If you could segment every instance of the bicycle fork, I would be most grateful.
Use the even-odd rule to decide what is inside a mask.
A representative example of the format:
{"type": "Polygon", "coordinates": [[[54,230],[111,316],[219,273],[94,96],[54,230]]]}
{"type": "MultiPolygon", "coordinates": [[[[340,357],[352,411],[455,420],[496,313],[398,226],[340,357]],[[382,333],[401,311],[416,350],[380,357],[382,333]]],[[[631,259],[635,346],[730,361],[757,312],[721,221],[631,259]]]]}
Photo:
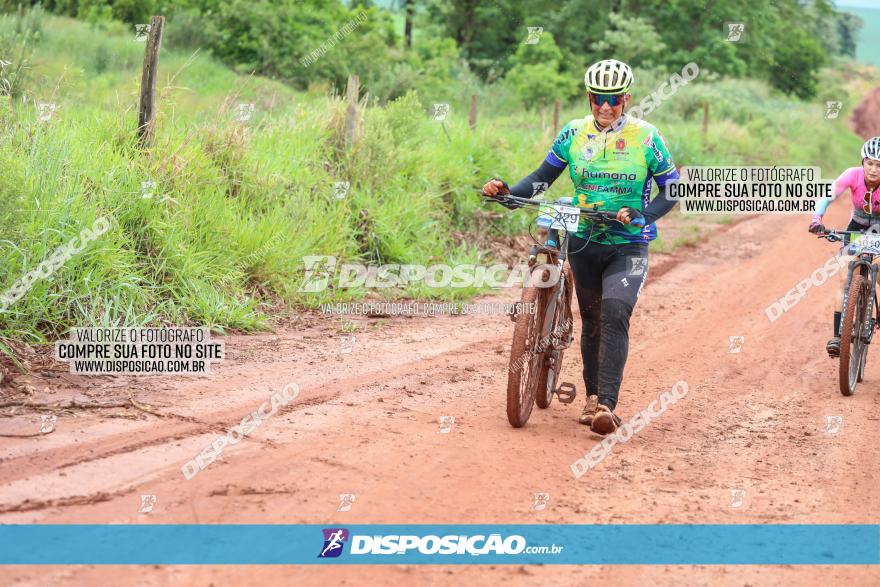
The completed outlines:
{"type": "Polygon", "coordinates": [[[878,275],[878,265],[872,263],[870,266],[870,282],[871,286],[869,290],[868,299],[866,306],[866,312],[864,328],[864,342],[870,345],[876,326],[875,316],[880,316],[880,305],[878,305],[878,301],[876,293],[876,286],[878,275]]]}

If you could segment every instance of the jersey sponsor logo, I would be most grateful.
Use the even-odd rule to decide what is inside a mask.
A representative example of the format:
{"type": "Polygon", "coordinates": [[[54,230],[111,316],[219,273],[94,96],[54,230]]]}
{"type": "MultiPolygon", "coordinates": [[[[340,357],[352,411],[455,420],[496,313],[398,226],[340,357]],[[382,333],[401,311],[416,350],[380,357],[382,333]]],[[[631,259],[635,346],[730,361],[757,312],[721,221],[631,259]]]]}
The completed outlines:
{"type": "Polygon", "coordinates": [[[584,179],[605,179],[620,180],[637,181],[637,173],[624,173],[596,172],[585,170],[584,174],[584,179]]]}
{"type": "Polygon", "coordinates": [[[625,194],[632,193],[632,189],[629,187],[624,187],[616,185],[614,186],[609,186],[598,184],[582,184],[580,187],[588,191],[603,193],[614,193],[622,195],[625,194]]]}
{"type": "Polygon", "coordinates": [[[616,142],[616,151],[624,151],[626,148],[626,143],[625,139],[621,138],[618,138],[616,142]]]}
{"type": "Polygon", "coordinates": [[[558,145],[562,143],[572,136],[577,132],[575,128],[569,128],[569,129],[561,133],[554,142],[554,145],[558,145]]]}
{"type": "Polygon", "coordinates": [[[653,140],[651,136],[649,135],[642,144],[651,148],[658,163],[662,163],[665,159],[661,152],[656,145],[653,140]]]}
{"type": "Polygon", "coordinates": [[[652,141],[650,146],[651,146],[653,152],[658,163],[662,163],[665,159],[663,155],[655,143],[652,141]]]}

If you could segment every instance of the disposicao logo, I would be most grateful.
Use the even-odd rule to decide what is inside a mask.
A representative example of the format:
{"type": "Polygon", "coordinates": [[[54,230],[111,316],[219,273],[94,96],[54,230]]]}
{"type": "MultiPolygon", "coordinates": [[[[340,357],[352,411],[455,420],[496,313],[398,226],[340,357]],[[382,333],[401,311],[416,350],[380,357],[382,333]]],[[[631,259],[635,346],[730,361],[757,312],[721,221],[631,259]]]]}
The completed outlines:
{"type": "Polygon", "coordinates": [[[344,545],[350,535],[348,530],[344,528],[323,528],[324,541],[322,550],[318,556],[320,558],[334,558],[338,557],[342,554],[344,545]]]}
{"type": "Polygon", "coordinates": [[[564,545],[540,545],[528,546],[525,537],[518,535],[509,535],[505,537],[498,533],[473,535],[367,535],[351,534],[347,528],[324,528],[323,533],[324,537],[323,548],[317,558],[336,558],[342,555],[347,542],[349,555],[468,555],[472,556],[491,555],[555,555],[562,552],[564,545]]]}

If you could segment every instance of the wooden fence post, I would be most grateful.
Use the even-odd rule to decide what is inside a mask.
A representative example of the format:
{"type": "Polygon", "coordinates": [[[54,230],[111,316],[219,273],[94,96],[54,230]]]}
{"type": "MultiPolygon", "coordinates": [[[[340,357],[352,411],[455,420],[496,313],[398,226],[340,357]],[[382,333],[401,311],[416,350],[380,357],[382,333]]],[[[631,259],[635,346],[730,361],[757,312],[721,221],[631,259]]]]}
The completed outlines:
{"type": "Polygon", "coordinates": [[[138,131],[139,142],[142,147],[147,147],[151,145],[154,133],[156,106],[156,85],[159,57],[164,25],[164,16],[152,16],[150,23],[150,30],[148,35],[142,72],[139,110],[138,131]]]}
{"type": "Polygon", "coordinates": [[[346,144],[348,148],[354,147],[357,141],[357,125],[358,111],[359,89],[359,75],[350,75],[348,79],[346,96],[347,100],[346,127],[346,144]]]}
{"type": "Polygon", "coordinates": [[[709,120],[709,103],[704,101],[703,108],[703,116],[702,131],[704,136],[706,136],[708,132],[709,120]]]}
{"type": "Polygon", "coordinates": [[[478,95],[472,95],[471,97],[469,117],[469,125],[471,130],[475,130],[477,122],[477,113],[478,95]]]}

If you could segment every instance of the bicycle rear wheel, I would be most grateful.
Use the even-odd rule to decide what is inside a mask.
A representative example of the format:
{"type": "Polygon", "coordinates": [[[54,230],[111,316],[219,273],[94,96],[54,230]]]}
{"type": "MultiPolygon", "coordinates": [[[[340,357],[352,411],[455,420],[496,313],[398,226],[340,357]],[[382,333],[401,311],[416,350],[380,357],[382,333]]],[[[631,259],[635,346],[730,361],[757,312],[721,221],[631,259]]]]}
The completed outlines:
{"type": "Polygon", "coordinates": [[[509,423],[516,428],[524,426],[530,416],[538,389],[546,388],[546,371],[542,368],[545,354],[541,344],[547,296],[546,290],[531,286],[523,289],[521,301],[524,310],[517,315],[508,367],[507,412],[509,423]],[[534,304],[535,312],[527,311],[534,304]]]}
{"type": "Polygon", "coordinates": [[[854,392],[863,370],[863,363],[867,349],[863,332],[867,307],[868,293],[868,281],[863,275],[854,273],[851,281],[847,299],[847,307],[844,314],[841,327],[840,359],[839,370],[839,385],[841,393],[845,396],[851,396],[854,392]]]}

